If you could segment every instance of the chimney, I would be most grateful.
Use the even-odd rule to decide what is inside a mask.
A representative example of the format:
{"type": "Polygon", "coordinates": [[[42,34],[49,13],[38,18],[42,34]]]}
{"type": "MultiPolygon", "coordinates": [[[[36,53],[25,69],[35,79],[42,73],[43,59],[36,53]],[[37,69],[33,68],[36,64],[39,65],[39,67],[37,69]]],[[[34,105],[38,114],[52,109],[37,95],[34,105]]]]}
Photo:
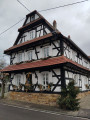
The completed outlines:
{"type": "Polygon", "coordinates": [[[56,32],[57,27],[57,23],[54,19],[53,24],[53,26],[56,32]]]}
{"type": "Polygon", "coordinates": [[[70,35],[68,35],[68,38],[71,39],[70,35]]]}

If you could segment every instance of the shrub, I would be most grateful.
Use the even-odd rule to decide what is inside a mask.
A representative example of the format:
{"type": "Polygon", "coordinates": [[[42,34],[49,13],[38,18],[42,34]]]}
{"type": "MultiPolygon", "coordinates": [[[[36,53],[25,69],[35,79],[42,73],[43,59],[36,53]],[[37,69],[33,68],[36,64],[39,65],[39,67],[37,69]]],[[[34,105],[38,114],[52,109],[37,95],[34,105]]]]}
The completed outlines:
{"type": "Polygon", "coordinates": [[[77,95],[80,91],[79,88],[75,87],[75,85],[74,81],[71,81],[67,86],[67,87],[62,89],[61,96],[60,95],[57,101],[58,104],[61,109],[74,110],[78,110],[79,108],[79,99],[77,99],[77,95]]]}

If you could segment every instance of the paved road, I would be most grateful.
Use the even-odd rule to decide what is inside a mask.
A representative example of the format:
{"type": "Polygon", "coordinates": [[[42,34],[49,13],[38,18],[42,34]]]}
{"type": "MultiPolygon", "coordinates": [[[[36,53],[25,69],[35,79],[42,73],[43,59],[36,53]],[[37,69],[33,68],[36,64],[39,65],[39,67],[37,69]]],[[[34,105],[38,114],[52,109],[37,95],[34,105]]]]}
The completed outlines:
{"type": "Polygon", "coordinates": [[[0,120],[86,120],[88,119],[76,118],[72,117],[63,115],[54,114],[42,112],[40,111],[28,110],[21,108],[19,108],[11,106],[0,104],[0,120]]]}

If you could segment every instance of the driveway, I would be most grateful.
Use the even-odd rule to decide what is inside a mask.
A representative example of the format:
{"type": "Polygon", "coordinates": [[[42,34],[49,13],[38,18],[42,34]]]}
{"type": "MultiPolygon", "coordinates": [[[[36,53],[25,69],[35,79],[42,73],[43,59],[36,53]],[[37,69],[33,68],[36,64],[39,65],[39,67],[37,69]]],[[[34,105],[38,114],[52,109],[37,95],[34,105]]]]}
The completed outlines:
{"type": "Polygon", "coordinates": [[[87,120],[89,119],[74,117],[65,115],[61,115],[56,113],[47,112],[33,109],[27,109],[20,107],[10,106],[0,103],[0,120],[13,120],[11,119],[16,120],[87,120]]]}

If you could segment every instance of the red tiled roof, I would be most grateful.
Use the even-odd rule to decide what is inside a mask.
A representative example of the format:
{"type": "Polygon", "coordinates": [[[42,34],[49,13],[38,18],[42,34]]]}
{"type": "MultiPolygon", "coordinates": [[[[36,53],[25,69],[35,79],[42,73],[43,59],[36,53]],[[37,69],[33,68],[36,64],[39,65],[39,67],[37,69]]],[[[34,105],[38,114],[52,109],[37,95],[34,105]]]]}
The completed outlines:
{"type": "Polygon", "coordinates": [[[7,53],[7,52],[12,50],[16,48],[18,48],[25,45],[38,41],[43,39],[48,38],[52,36],[52,33],[49,33],[49,34],[36,38],[32,40],[27,41],[23,43],[13,46],[3,52],[6,53],[7,53]]]}
{"type": "Polygon", "coordinates": [[[15,71],[28,69],[33,68],[39,68],[47,66],[60,65],[58,64],[69,63],[76,65],[76,66],[85,70],[90,71],[90,70],[86,68],[81,65],[80,65],[75,62],[74,62],[71,60],[63,56],[59,56],[61,57],[50,58],[46,60],[40,60],[28,63],[24,63],[17,65],[11,65],[7,67],[5,67],[2,71],[2,72],[6,72],[15,71]]]}

